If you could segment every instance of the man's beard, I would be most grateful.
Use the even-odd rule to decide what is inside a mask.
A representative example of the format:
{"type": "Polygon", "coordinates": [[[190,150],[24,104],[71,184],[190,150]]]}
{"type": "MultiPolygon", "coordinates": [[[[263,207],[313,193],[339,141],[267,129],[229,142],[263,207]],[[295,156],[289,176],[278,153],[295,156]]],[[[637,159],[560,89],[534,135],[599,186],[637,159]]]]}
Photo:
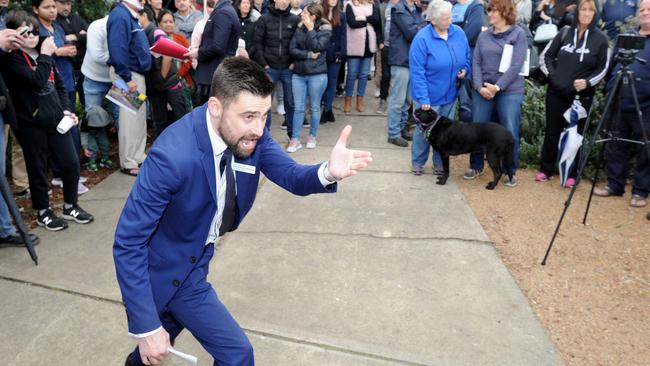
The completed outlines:
{"type": "Polygon", "coordinates": [[[242,137],[236,140],[225,126],[223,123],[219,125],[218,132],[222,139],[233,154],[236,158],[241,159],[245,159],[249,157],[256,150],[247,151],[240,148],[239,142],[246,139],[254,139],[256,140],[260,138],[255,135],[247,135],[242,137]]]}

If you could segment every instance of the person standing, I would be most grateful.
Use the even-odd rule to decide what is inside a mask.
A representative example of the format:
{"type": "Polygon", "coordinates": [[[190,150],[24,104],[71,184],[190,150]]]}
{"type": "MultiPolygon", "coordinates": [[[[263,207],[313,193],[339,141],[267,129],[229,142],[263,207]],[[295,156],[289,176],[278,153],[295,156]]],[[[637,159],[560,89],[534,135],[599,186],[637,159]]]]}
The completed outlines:
{"type": "Polygon", "coordinates": [[[215,251],[215,243],[239,226],[253,205],[261,174],[291,193],[302,196],[317,193],[336,192],[337,181],[356,174],[373,160],[369,152],[349,150],[346,146],[351,130],[350,126],[344,128],[327,162],[315,165],[301,165],[292,160],[272,138],[265,126],[265,116],[270,110],[273,85],[264,69],[252,61],[241,57],[225,59],[215,73],[208,102],[199,107],[172,126],[155,142],[125,205],[117,225],[113,250],[116,273],[127,315],[129,334],[138,339],[138,346],[126,359],[126,366],[157,364],[168,354],[168,350],[183,329],[189,330],[214,359],[214,365],[253,366],[254,360],[253,349],[245,334],[207,281],[210,261],[215,251]]]}
{"type": "Polygon", "coordinates": [[[85,56],[88,24],[77,12],[73,13],[71,0],[56,0],[57,14],[57,22],[63,28],[67,44],[73,44],[76,48],[77,53],[72,59],[74,77],[75,89],[81,104],[84,105],[85,101],[83,89],[83,74],[81,71],[81,66],[85,56]]]}
{"type": "MultiPolygon", "coordinates": [[[[606,75],[609,67],[608,46],[607,36],[597,28],[597,9],[594,0],[581,0],[572,26],[561,30],[552,41],[548,43],[540,56],[540,69],[549,77],[549,83],[546,94],[546,121],[544,139],[540,159],[540,169],[534,179],[539,182],[544,182],[549,180],[556,170],[558,154],[558,144],[560,135],[566,124],[566,120],[563,115],[572,104],[574,99],[578,99],[585,110],[589,111],[596,91],[596,86],[606,75]]],[[[572,187],[576,181],[576,170],[575,165],[565,183],[565,187],[572,187]]],[[[578,132],[582,134],[586,117],[578,120],[578,132]]],[[[580,161],[578,154],[575,161],[580,161]]]]}
{"type": "Polygon", "coordinates": [[[409,74],[409,52],[413,38],[427,24],[416,8],[414,0],[401,0],[391,9],[390,26],[390,43],[388,61],[390,68],[390,86],[388,100],[387,131],[389,143],[402,147],[408,147],[408,140],[413,139],[406,130],[406,122],[408,118],[408,111],[411,101],[409,74]]]}
{"type": "MultiPolygon", "coordinates": [[[[435,109],[441,116],[450,117],[454,114],[455,100],[457,96],[457,82],[469,75],[470,68],[469,46],[465,34],[461,28],[451,23],[451,3],[441,0],[434,0],[428,5],[427,16],[430,24],[421,30],[413,39],[409,54],[409,73],[411,93],[416,105],[425,110],[435,109]]],[[[421,127],[416,125],[411,152],[412,174],[417,175],[423,174],[423,168],[427,161],[430,149],[430,144],[425,137],[421,127]]],[[[440,174],[443,170],[441,157],[434,150],[433,163],[435,172],[440,174]]]]}
{"type": "MultiPolygon", "coordinates": [[[[129,92],[135,92],[146,93],[145,75],[151,69],[151,55],[149,51],[149,44],[143,29],[138,22],[138,12],[143,8],[138,0],[124,0],[110,12],[107,23],[107,41],[109,53],[110,77],[113,82],[120,78],[127,84],[129,92]]],[[[145,160],[146,132],[146,103],[143,103],[137,111],[135,115],[124,108],[120,108],[119,117],[119,127],[118,131],[120,171],[128,175],[137,176],[140,164],[145,160]]]]}
{"type": "Polygon", "coordinates": [[[290,46],[290,52],[295,61],[292,79],[292,85],[295,106],[292,137],[287,148],[287,152],[294,152],[301,148],[300,135],[303,121],[305,117],[306,101],[310,100],[311,121],[309,134],[306,145],[309,150],[317,147],[317,133],[320,121],[320,109],[322,96],[327,86],[327,70],[326,51],[330,41],[332,26],[322,17],[323,13],[322,6],[316,3],[310,3],[301,13],[302,24],[294,34],[290,46]]]}
{"type": "Polygon", "coordinates": [[[227,56],[235,56],[238,46],[241,28],[237,14],[230,0],[218,0],[205,26],[199,48],[191,49],[187,55],[192,58],[198,61],[194,78],[196,84],[197,102],[198,105],[205,103],[209,97],[209,92],[212,76],[219,65],[227,56]]]}
{"type": "MultiPolygon", "coordinates": [[[[291,13],[289,7],[289,0],[276,0],[273,7],[269,8],[268,13],[262,15],[256,23],[253,36],[254,52],[254,60],[260,65],[266,69],[268,74],[274,82],[280,81],[282,84],[286,125],[288,137],[292,137],[292,127],[294,111],[294,103],[292,87],[292,60],[289,49],[290,42],[297,28],[299,21],[299,17],[291,13]]],[[[268,114],[266,127],[270,129],[272,115],[268,114]]]]}
{"type": "Polygon", "coordinates": [[[326,0],[323,5],[324,9],[323,16],[330,24],[332,28],[332,32],[326,52],[326,56],[328,72],[328,84],[323,96],[323,111],[320,123],[335,122],[335,117],[333,111],[333,103],[336,91],[338,74],[344,59],[346,51],[346,22],[345,13],[340,11],[340,0],[326,0]]]}
{"type": "MultiPolygon", "coordinates": [[[[639,4],[638,23],[640,28],[635,33],[645,37],[644,47],[636,56],[636,60],[629,66],[634,75],[636,92],[642,116],[642,121],[646,136],[650,135],[650,68],[637,59],[650,60],[650,0],[642,0],[639,4]]],[[[607,184],[594,188],[594,195],[602,197],[620,196],[624,194],[629,175],[629,158],[632,145],[625,141],[612,141],[605,144],[605,154],[607,177],[607,184]]],[[[638,146],[634,173],[632,181],[630,207],[639,208],[647,206],[647,202],[650,191],[650,160],[648,156],[649,146],[638,146]]],[[[628,85],[620,85],[623,95],[620,120],[612,126],[611,131],[615,131],[620,138],[624,139],[642,141],[643,136],[633,97],[628,85]]],[[[614,77],[608,84],[606,89],[610,93],[614,85],[614,77]]],[[[613,75],[617,74],[621,68],[621,64],[616,64],[613,75]]]]}
{"type": "MultiPolygon", "coordinates": [[[[175,0],[175,6],[177,10],[173,15],[174,21],[179,31],[186,39],[189,42],[196,23],[203,18],[203,13],[193,8],[191,0],[175,0]]],[[[156,20],[159,20],[159,15],[156,15],[156,20]]]]}

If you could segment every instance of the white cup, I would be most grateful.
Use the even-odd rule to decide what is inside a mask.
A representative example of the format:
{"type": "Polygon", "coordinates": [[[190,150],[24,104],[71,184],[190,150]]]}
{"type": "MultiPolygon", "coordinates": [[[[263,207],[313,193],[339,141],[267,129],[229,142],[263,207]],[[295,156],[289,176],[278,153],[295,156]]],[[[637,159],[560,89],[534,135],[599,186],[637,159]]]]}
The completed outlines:
{"type": "Polygon", "coordinates": [[[68,132],[73,125],[73,121],[71,117],[67,115],[63,117],[59,123],[56,128],[57,130],[60,134],[64,134],[68,132]]]}

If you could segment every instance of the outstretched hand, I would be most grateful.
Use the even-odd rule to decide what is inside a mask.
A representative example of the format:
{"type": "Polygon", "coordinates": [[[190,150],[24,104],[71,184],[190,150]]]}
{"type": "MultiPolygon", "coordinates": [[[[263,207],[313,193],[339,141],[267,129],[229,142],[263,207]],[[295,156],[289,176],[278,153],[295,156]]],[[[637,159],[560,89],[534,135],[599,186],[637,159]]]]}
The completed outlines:
{"type": "Polygon", "coordinates": [[[331,176],[338,180],[355,175],[362,169],[368,166],[372,161],[371,153],[367,151],[353,150],[347,148],[347,142],[352,130],[351,126],[347,125],[342,131],[340,136],[330,155],[328,166],[329,172],[331,176]]]}

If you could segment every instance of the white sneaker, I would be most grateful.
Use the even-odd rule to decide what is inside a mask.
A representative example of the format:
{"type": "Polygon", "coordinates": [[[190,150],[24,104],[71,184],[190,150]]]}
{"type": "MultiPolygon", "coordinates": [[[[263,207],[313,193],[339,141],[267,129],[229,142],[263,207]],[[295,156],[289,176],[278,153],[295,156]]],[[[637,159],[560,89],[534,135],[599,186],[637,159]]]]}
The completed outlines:
{"type": "Polygon", "coordinates": [[[85,185],[80,182],[78,184],[78,195],[82,195],[88,192],[89,190],[85,185]]]}
{"type": "Polygon", "coordinates": [[[308,149],[312,149],[316,148],[317,144],[317,140],[315,136],[309,135],[307,140],[306,147],[308,149]]]}
{"type": "Polygon", "coordinates": [[[285,115],[286,113],[285,109],[283,104],[278,104],[276,108],[276,112],[280,115],[285,115]]]}
{"type": "Polygon", "coordinates": [[[80,176],[79,178],[79,182],[82,183],[86,183],[87,181],[87,177],[80,176]]]}
{"type": "Polygon", "coordinates": [[[52,185],[58,187],[63,187],[62,179],[60,178],[53,178],[51,182],[52,185]]]}
{"type": "Polygon", "coordinates": [[[381,92],[379,88],[375,88],[374,95],[375,98],[379,98],[381,94],[381,92]]]}
{"type": "Polygon", "coordinates": [[[286,151],[289,153],[293,153],[302,148],[302,146],[299,140],[297,139],[291,139],[288,146],[287,147],[286,151]]]}

